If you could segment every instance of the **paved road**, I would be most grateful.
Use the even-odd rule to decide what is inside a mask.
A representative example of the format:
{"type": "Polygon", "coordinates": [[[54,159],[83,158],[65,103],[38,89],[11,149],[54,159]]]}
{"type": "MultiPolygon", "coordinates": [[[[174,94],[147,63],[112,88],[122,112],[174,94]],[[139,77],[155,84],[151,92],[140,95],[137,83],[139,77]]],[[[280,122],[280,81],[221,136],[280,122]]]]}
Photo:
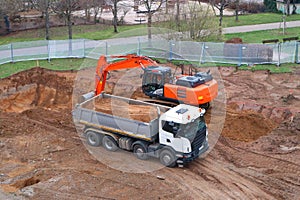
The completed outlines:
{"type": "MultiPolygon", "coordinates": [[[[269,30],[274,29],[283,28],[283,22],[277,22],[277,23],[259,24],[255,25],[239,26],[233,27],[223,28],[223,33],[227,34],[230,33],[236,33],[247,32],[263,30],[269,30]]],[[[293,21],[289,22],[286,22],[286,28],[296,27],[300,27],[300,21],[293,21]]]]}

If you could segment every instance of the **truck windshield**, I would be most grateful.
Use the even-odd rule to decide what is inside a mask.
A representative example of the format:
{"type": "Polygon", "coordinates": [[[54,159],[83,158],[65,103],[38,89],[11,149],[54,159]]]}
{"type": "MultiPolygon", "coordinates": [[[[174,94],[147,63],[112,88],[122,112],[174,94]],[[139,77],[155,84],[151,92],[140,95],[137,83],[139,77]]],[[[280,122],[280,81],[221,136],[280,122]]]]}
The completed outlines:
{"type": "Polygon", "coordinates": [[[197,131],[201,130],[206,126],[204,121],[199,118],[196,119],[196,120],[190,123],[186,124],[181,124],[178,128],[177,135],[176,133],[175,137],[184,137],[188,139],[192,142],[194,139],[197,133],[197,131]]]}

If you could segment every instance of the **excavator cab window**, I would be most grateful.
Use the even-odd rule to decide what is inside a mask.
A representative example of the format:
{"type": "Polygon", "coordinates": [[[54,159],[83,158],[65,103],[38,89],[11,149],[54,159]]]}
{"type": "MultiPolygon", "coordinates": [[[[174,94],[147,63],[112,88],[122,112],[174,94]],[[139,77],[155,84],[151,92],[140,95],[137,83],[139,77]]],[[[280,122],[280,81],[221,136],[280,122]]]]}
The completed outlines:
{"type": "Polygon", "coordinates": [[[155,94],[154,92],[159,89],[162,89],[164,84],[164,78],[162,73],[158,72],[147,71],[143,76],[143,84],[142,88],[144,93],[149,96],[157,96],[156,92],[155,94]]]}

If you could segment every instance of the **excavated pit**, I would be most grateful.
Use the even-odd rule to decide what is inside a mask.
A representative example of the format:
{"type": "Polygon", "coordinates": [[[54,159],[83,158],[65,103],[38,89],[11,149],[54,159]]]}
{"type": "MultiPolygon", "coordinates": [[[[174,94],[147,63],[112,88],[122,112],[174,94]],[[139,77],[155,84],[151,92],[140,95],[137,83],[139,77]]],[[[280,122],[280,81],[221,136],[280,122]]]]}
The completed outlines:
{"type": "MultiPolygon", "coordinates": [[[[295,80],[289,75],[267,77],[265,74],[259,74],[246,84],[245,81],[249,80],[248,72],[239,72],[248,79],[237,80],[238,75],[229,70],[222,73],[224,79],[229,102],[226,109],[226,116],[221,138],[212,152],[204,160],[197,160],[184,170],[180,169],[169,169],[159,170],[158,174],[168,178],[164,179],[165,189],[162,191],[157,181],[161,181],[149,175],[132,175],[115,171],[96,161],[87,153],[74,127],[71,114],[73,87],[76,73],[71,71],[61,72],[51,71],[39,68],[34,68],[0,80],[0,146],[1,152],[0,175],[0,188],[7,192],[17,192],[24,188],[31,187],[35,188],[35,198],[50,198],[55,194],[60,198],[68,197],[73,198],[82,198],[82,182],[89,198],[100,194],[88,188],[96,188],[105,196],[113,198],[126,199],[131,194],[140,194],[144,189],[126,184],[126,181],[136,185],[146,187],[155,192],[145,194],[154,198],[177,199],[194,197],[205,198],[212,197],[203,192],[200,186],[210,187],[215,198],[219,197],[215,186],[228,198],[234,198],[231,193],[227,193],[228,185],[243,198],[274,198],[281,199],[285,197],[291,199],[299,194],[299,180],[292,179],[289,174],[300,174],[298,161],[294,161],[299,152],[300,118],[298,110],[299,100],[299,88],[294,89],[292,94],[282,92],[277,95],[277,90],[286,91],[286,88],[280,89],[283,84],[275,84],[287,80],[295,80]],[[9,172],[16,169],[16,165],[11,163],[18,163],[26,173],[40,170],[44,176],[31,176],[24,179],[21,172],[15,175],[9,172]],[[258,77],[258,83],[262,77],[266,78],[266,88],[257,83],[263,95],[256,94],[253,102],[253,92],[256,86],[254,80],[258,77]],[[188,184],[190,189],[194,185],[190,195],[183,192],[188,184]],[[267,102],[265,94],[271,92],[276,95],[268,95],[271,99],[267,102]],[[118,188],[124,188],[121,196],[116,192],[118,188]],[[251,185],[252,192],[242,185],[251,185]],[[121,181],[111,181],[117,176],[121,181]],[[281,170],[281,166],[286,169],[281,170]],[[274,85],[271,80],[275,81],[274,85]]],[[[138,105],[132,105],[125,111],[120,103],[117,112],[111,112],[112,103],[108,101],[104,102],[98,101],[95,105],[96,110],[104,112],[147,122],[156,117],[156,109],[138,105]]],[[[210,109],[206,115],[208,125],[212,116],[210,109]]],[[[133,96],[137,99],[142,92],[136,91],[133,96]]],[[[297,85],[297,83],[286,83],[286,87],[292,85],[297,85]]],[[[116,85],[110,82],[108,86],[116,85]]]]}

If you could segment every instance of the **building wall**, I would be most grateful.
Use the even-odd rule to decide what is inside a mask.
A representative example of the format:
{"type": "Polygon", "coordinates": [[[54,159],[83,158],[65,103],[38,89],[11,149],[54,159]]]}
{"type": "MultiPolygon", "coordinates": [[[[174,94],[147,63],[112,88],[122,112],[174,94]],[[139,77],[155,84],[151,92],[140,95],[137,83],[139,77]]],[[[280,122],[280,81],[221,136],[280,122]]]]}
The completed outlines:
{"type": "MultiPolygon", "coordinates": [[[[283,13],[286,13],[287,11],[287,7],[285,3],[281,1],[276,1],[277,7],[277,9],[283,13]]],[[[295,6],[296,4],[296,13],[299,14],[300,14],[300,3],[296,3],[295,6]]],[[[292,14],[293,8],[293,4],[290,4],[290,13],[288,14],[292,14]]]]}

